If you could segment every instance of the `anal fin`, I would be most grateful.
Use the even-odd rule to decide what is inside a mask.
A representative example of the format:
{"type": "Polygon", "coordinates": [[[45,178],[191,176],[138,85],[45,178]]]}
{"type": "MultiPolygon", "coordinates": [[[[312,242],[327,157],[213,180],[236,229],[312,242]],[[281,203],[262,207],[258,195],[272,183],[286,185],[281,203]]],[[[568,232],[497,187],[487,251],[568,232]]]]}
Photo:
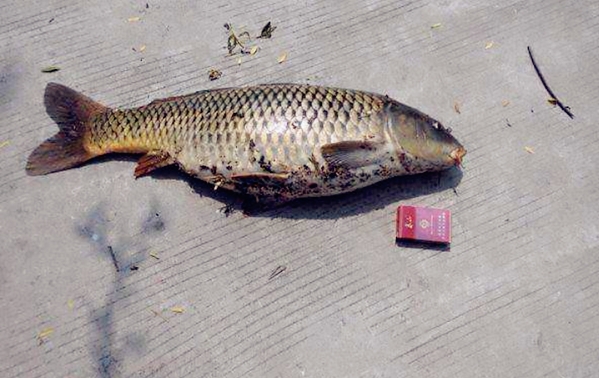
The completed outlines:
{"type": "Polygon", "coordinates": [[[170,165],[175,163],[175,160],[168,153],[160,152],[150,152],[140,158],[135,169],[134,174],[136,178],[146,174],[156,169],[170,165]]]}

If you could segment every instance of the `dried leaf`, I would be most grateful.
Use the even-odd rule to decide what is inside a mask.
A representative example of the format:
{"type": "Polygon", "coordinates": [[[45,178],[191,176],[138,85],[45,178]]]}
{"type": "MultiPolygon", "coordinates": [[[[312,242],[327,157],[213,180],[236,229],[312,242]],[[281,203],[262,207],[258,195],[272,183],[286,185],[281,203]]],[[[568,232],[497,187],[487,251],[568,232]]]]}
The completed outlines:
{"type": "Polygon", "coordinates": [[[208,74],[209,80],[213,81],[218,79],[222,76],[222,72],[218,70],[214,69],[210,69],[208,74]]]}
{"type": "Polygon", "coordinates": [[[173,307],[172,306],[171,310],[173,313],[177,313],[180,314],[184,312],[185,311],[183,307],[177,306],[173,307]]]}
{"type": "Polygon", "coordinates": [[[0,148],[2,148],[10,144],[10,141],[2,141],[4,142],[0,142],[0,148]]]}
{"type": "Polygon", "coordinates": [[[128,18],[128,22],[135,22],[140,21],[140,17],[138,16],[134,16],[136,17],[132,17],[128,18]]]}
{"type": "Polygon", "coordinates": [[[46,73],[50,73],[55,72],[60,70],[61,68],[57,66],[48,66],[43,68],[42,68],[41,72],[46,73]]]}
{"type": "Polygon", "coordinates": [[[252,48],[250,50],[250,55],[254,55],[256,54],[258,50],[258,46],[252,46],[252,48]]]}
{"type": "Polygon", "coordinates": [[[73,299],[69,299],[67,302],[67,306],[70,310],[74,309],[74,307],[75,303],[73,299]]]}
{"type": "Polygon", "coordinates": [[[431,24],[431,29],[436,29],[441,27],[443,25],[440,23],[436,23],[432,25],[431,24]]]}
{"type": "Polygon", "coordinates": [[[146,50],[146,45],[141,45],[139,49],[140,52],[142,52],[146,50]]]}
{"type": "Polygon", "coordinates": [[[454,103],[454,109],[456,113],[461,114],[460,105],[457,101],[455,102],[454,103]]]}
{"type": "Polygon", "coordinates": [[[485,46],[485,49],[489,49],[493,47],[494,46],[494,42],[490,41],[492,42],[487,42],[485,46]]]}
{"type": "Polygon", "coordinates": [[[270,20],[263,28],[259,37],[257,38],[262,38],[267,39],[272,37],[272,34],[273,32],[276,28],[276,26],[272,26],[270,20]]]}
{"type": "Polygon", "coordinates": [[[237,61],[237,64],[240,65],[241,65],[242,61],[242,59],[240,56],[237,61]]]}
{"type": "MultiPolygon", "coordinates": [[[[244,45],[240,40],[240,39],[235,33],[231,24],[227,23],[226,22],[225,27],[229,32],[229,36],[228,38],[227,47],[230,55],[231,54],[232,54],[236,46],[240,46],[243,50],[244,46],[244,45]]],[[[240,38],[241,37],[246,35],[249,40],[250,36],[248,32],[244,32],[240,34],[240,38]]]]}
{"type": "Polygon", "coordinates": [[[507,107],[510,103],[510,101],[508,100],[503,100],[501,103],[501,104],[503,107],[507,107]]]}
{"type": "Polygon", "coordinates": [[[278,63],[280,64],[286,61],[287,59],[287,53],[285,52],[281,54],[278,58],[278,63]]]}
{"type": "Polygon", "coordinates": [[[38,337],[40,340],[46,338],[51,335],[54,331],[53,327],[46,327],[39,332],[38,337]]]}
{"type": "Polygon", "coordinates": [[[160,259],[156,252],[151,251],[149,255],[154,258],[158,260],[160,259]]]}
{"type": "Polygon", "coordinates": [[[234,34],[230,34],[228,40],[227,46],[229,54],[233,54],[232,53],[237,44],[237,40],[234,34]]]}
{"type": "Polygon", "coordinates": [[[556,106],[558,102],[557,99],[553,98],[550,98],[546,101],[548,101],[548,103],[554,106],[556,106]]]}
{"type": "Polygon", "coordinates": [[[525,146],[524,148],[526,152],[530,153],[528,154],[533,154],[535,153],[533,148],[528,146],[525,146]]]}

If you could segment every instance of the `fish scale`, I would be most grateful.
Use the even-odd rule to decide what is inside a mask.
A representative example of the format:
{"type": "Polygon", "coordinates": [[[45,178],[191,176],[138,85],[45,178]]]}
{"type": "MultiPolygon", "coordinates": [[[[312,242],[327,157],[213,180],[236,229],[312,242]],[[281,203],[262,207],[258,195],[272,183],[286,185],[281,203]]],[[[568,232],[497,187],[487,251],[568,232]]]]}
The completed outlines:
{"type": "Polygon", "coordinates": [[[382,95],[354,90],[308,85],[274,84],[249,87],[206,90],[187,95],[156,100],[147,105],[128,109],[110,109],[62,85],[52,83],[46,88],[45,103],[48,113],[62,129],[56,136],[43,143],[30,156],[27,169],[30,174],[43,174],[73,167],[96,156],[112,152],[145,154],[135,170],[136,177],[168,164],[178,164],[185,172],[217,186],[252,195],[263,200],[284,201],[299,197],[329,195],[350,191],[392,176],[444,169],[459,163],[466,151],[441,124],[423,113],[382,95]]]}
{"type": "MultiPolygon", "coordinates": [[[[243,130],[253,130],[250,134],[255,143],[260,141],[264,146],[272,144],[270,149],[262,147],[270,160],[276,160],[286,164],[293,163],[289,158],[298,160],[297,150],[293,157],[284,155],[279,157],[280,147],[287,133],[274,130],[270,125],[281,126],[283,121],[291,122],[296,121],[305,125],[303,129],[295,130],[284,125],[291,135],[296,133],[296,138],[314,144],[340,140],[347,136],[351,136],[351,128],[347,124],[347,115],[340,105],[344,98],[342,91],[324,90],[316,91],[308,86],[289,86],[285,87],[259,87],[252,90],[237,89],[214,92],[201,92],[192,97],[162,101],[141,108],[109,113],[109,117],[116,117],[116,122],[110,120],[108,129],[102,119],[93,123],[91,144],[101,149],[111,149],[119,152],[124,149],[149,150],[157,148],[171,152],[183,148],[198,157],[201,165],[210,166],[220,166],[224,163],[214,156],[206,156],[206,150],[211,151],[214,145],[220,147],[215,150],[222,153],[222,143],[238,141],[219,140],[219,136],[232,132],[231,127],[243,130]],[[301,112],[295,112],[304,97],[312,101],[312,107],[318,114],[307,114],[307,120],[301,112]],[[199,143],[188,145],[180,137],[188,133],[204,136],[199,143]],[[232,122],[235,112],[245,112],[244,123],[232,122]],[[175,139],[171,139],[164,130],[184,131],[174,134],[175,139]],[[196,108],[201,117],[197,118],[186,116],[196,108]],[[163,121],[156,125],[156,118],[145,116],[154,113],[163,121]],[[106,134],[105,129],[113,130],[111,134],[106,134]],[[155,134],[154,130],[162,131],[155,134]],[[300,131],[304,135],[297,135],[300,131]]],[[[304,153],[298,164],[305,164],[309,155],[304,153]]],[[[350,93],[347,97],[350,101],[354,98],[350,93]]],[[[243,164],[242,158],[235,162],[243,164]]],[[[352,129],[359,129],[361,125],[357,125],[352,129]]],[[[344,108],[352,107],[348,104],[344,108]]]]}

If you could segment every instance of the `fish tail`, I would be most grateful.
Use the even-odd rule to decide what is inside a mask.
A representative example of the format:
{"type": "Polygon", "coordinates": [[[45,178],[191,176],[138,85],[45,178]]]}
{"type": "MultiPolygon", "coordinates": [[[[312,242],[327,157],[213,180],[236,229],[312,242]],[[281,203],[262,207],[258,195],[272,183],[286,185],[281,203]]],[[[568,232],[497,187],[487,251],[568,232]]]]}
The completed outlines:
{"type": "Polygon", "coordinates": [[[82,94],[61,84],[49,83],[46,88],[44,98],[44,103],[48,114],[57,124],[60,129],[58,133],[41,144],[29,156],[26,168],[27,175],[42,175],[75,167],[99,154],[92,152],[86,148],[85,135],[90,126],[93,117],[109,109],[82,94]]]}

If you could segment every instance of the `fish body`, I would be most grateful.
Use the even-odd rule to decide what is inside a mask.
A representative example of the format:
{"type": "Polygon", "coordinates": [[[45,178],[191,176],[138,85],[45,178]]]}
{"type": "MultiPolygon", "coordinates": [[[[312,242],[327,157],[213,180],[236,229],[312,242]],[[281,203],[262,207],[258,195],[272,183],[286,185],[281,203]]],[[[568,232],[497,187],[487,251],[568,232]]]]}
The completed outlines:
{"type": "Polygon", "coordinates": [[[466,152],[462,145],[437,121],[421,112],[382,95],[359,91],[310,85],[276,84],[207,90],[187,95],[156,100],[147,105],[129,109],[110,109],[63,85],[51,83],[46,87],[45,102],[47,113],[59,124],[60,132],[38,147],[29,158],[27,172],[32,175],[44,174],[76,166],[94,157],[110,153],[144,153],[135,171],[136,178],[164,165],[176,164],[189,174],[214,185],[255,197],[258,201],[279,203],[302,197],[325,196],[348,192],[394,176],[442,170],[459,164],[466,152]]]}

